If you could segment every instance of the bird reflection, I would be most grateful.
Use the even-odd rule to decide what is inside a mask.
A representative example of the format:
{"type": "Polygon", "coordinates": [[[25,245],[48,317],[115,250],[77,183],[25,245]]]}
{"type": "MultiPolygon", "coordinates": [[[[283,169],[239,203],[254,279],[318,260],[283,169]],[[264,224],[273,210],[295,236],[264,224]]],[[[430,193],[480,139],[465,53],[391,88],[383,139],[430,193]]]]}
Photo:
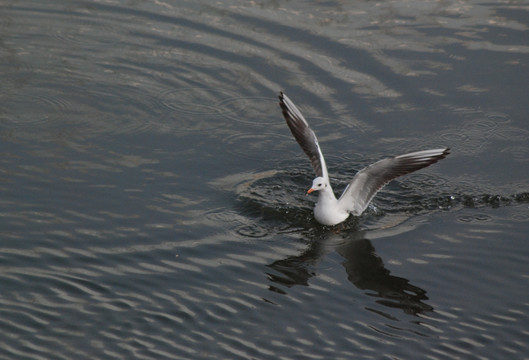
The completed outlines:
{"type": "MultiPolygon", "coordinates": [[[[343,263],[349,281],[359,289],[366,290],[366,294],[378,298],[375,302],[388,307],[401,309],[406,313],[413,315],[433,310],[433,308],[422,301],[429,299],[425,290],[411,284],[407,279],[389,274],[389,270],[385,268],[382,259],[377,255],[371,241],[363,237],[365,232],[357,232],[342,235],[334,232],[316,234],[306,250],[301,254],[276,261],[268,266],[278,272],[266,274],[272,282],[283,287],[291,287],[297,285],[303,285],[308,286],[309,279],[316,275],[317,264],[328,253],[335,251],[344,258],[343,263]]],[[[270,290],[282,293],[286,293],[279,286],[271,285],[270,290]]]]}

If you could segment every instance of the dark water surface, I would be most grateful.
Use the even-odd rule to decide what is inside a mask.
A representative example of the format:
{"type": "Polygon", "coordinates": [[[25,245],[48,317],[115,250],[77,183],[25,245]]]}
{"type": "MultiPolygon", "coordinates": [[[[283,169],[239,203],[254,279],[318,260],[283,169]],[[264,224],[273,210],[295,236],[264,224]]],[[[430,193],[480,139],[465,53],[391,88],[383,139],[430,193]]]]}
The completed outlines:
{"type": "Polygon", "coordinates": [[[162,1],[3,1],[0,28],[0,235],[0,359],[524,359],[529,352],[529,128],[529,6],[526,1],[238,1],[162,1]],[[452,155],[434,166],[390,183],[376,198],[373,206],[360,218],[352,218],[336,230],[317,225],[312,218],[313,197],[303,195],[313,177],[310,166],[285,126],[275,97],[282,88],[303,111],[319,137],[336,190],[341,191],[356,170],[383,157],[438,146],[451,146],[452,155]]]}

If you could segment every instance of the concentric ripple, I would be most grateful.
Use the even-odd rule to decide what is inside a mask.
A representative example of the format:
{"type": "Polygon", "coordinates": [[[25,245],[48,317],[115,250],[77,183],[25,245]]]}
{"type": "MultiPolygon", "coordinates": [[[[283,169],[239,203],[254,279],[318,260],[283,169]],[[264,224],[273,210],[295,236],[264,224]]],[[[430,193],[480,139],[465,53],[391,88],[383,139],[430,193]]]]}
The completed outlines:
{"type": "MultiPolygon", "coordinates": [[[[277,109],[277,102],[274,98],[256,97],[238,97],[221,101],[218,105],[223,110],[221,114],[229,119],[249,124],[263,124],[263,114],[271,113],[271,109],[277,109]]],[[[277,111],[277,118],[281,117],[279,111],[277,111]]]]}
{"type": "Polygon", "coordinates": [[[177,113],[200,115],[218,115],[231,111],[221,106],[224,101],[218,101],[225,97],[233,97],[234,94],[227,90],[213,88],[193,87],[182,88],[166,90],[160,93],[157,97],[159,106],[177,114],[177,113]]]}

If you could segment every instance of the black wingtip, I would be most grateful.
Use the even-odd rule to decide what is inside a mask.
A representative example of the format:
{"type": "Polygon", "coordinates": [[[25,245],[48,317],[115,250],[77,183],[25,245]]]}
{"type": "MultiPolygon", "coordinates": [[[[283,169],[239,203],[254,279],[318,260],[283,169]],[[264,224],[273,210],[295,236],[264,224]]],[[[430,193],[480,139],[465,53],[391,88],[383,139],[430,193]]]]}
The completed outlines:
{"type": "Polygon", "coordinates": [[[283,91],[280,91],[279,94],[278,99],[279,97],[279,105],[282,111],[284,117],[287,122],[288,124],[288,122],[287,118],[292,117],[288,114],[290,114],[290,111],[288,107],[285,102],[284,96],[285,96],[283,91]]]}
{"type": "Polygon", "coordinates": [[[281,102],[282,100],[283,102],[284,94],[283,90],[281,90],[279,91],[279,95],[278,97],[281,102]]]}
{"type": "Polygon", "coordinates": [[[445,148],[443,152],[435,158],[438,160],[441,160],[446,158],[451,152],[451,149],[449,148],[445,148]]]}

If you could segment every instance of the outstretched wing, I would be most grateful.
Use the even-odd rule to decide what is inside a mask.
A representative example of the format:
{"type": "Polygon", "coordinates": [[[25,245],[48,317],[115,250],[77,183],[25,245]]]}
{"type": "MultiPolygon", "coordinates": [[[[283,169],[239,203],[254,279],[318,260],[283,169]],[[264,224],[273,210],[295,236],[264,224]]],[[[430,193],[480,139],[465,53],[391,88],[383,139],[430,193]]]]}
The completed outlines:
{"type": "Polygon", "coordinates": [[[309,158],[313,168],[317,176],[322,177],[328,180],[328,175],[325,161],[315,134],[308,124],[304,117],[291,100],[281,91],[279,97],[280,102],[279,104],[282,110],[283,115],[293,135],[298,143],[309,158]]]}
{"type": "Polygon", "coordinates": [[[431,165],[444,158],[450,153],[450,149],[446,148],[442,149],[435,149],[415,152],[381,160],[363,169],[356,174],[339,199],[339,206],[357,216],[361,214],[367,207],[376,193],[390,181],[401,176],[431,165]]]}

